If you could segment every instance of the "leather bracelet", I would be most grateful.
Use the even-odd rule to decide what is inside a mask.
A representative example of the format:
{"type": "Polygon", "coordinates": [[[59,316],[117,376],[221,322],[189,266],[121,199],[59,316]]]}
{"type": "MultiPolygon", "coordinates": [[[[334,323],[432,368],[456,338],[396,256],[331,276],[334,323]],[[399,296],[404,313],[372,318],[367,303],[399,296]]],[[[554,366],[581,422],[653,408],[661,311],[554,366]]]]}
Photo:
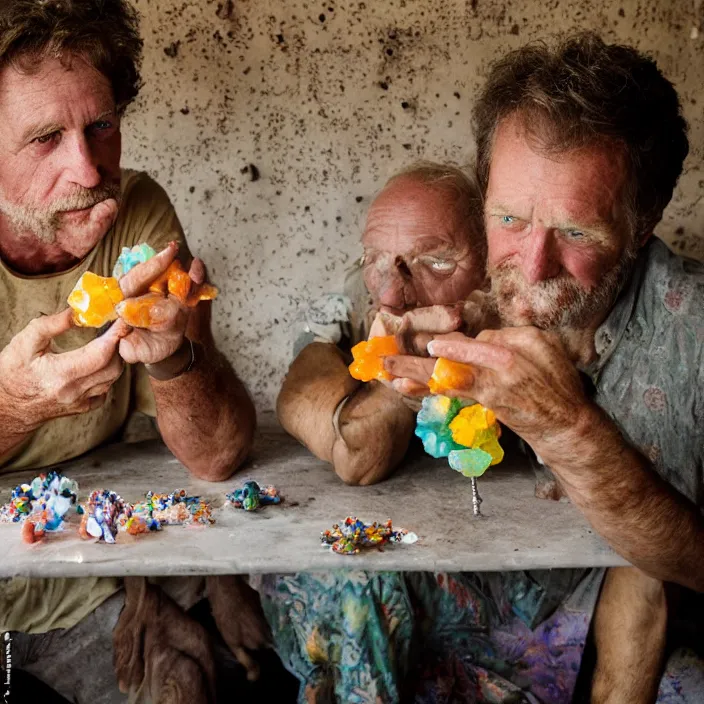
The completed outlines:
{"type": "Polygon", "coordinates": [[[154,364],[144,364],[145,368],[149,376],[159,381],[168,381],[176,378],[192,370],[196,362],[196,343],[185,337],[184,341],[177,351],[162,361],[154,364]],[[187,361],[179,367],[173,368],[175,358],[183,353],[184,349],[188,351],[189,356],[187,361]]]}

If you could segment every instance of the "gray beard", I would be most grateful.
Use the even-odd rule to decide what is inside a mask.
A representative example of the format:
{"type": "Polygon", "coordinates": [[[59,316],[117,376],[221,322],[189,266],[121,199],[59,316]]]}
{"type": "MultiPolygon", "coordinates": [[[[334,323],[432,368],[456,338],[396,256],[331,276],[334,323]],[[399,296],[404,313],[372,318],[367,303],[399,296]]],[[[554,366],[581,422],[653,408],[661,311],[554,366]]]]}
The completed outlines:
{"type": "Polygon", "coordinates": [[[544,330],[567,333],[582,330],[596,320],[603,320],[632,271],[637,253],[637,247],[630,245],[617,263],[604,275],[592,291],[586,291],[573,277],[563,276],[530,285],[526,284],[519,270],[510,266],[501,266],[489,272],[491,279],[491,297],[498,312],[503,325],[509,326],[529,324],[544,330]],[[515,315],[512,304],[515,296],[528,302],[529,313],[522,315],[515,315]]]}
{"type": "Polygon", "coordinates": [[[66,211],[86,209],[92,207],[105,200],[112,198],[119,202],[121,194],[121,187],[119,183],[104,183],[92,189],[81,188],[71,195],[62,198],[54,202],[50,208],[37,208],[11,203],[5,200],[4,196],[0,195],[0,210],[18,237],[31,236],[46,244],[53,244],[56,240],[57,233],[61,227],[61,213],[66,211]]]}

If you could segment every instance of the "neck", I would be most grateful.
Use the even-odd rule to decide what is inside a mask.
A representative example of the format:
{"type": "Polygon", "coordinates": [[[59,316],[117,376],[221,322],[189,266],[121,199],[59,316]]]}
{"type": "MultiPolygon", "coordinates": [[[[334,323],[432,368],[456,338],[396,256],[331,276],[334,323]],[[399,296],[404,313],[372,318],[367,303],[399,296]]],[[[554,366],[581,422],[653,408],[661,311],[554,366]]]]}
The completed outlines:
{"type": "Polygon", "coordinates": [[[66,251],[56,243],[48,243],[41,240],[31,233],[18,233],[0,218],[0,259],[15,271],[24,275],[38,275],[56,273],[68,270],[80,260],[66,251]]]}

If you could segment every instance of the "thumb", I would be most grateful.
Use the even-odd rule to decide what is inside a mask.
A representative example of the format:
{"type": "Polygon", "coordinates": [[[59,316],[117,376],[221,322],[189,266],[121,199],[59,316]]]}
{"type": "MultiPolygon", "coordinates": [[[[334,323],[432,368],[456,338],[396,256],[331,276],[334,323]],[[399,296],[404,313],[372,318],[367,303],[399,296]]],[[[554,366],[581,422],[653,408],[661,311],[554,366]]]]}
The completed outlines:
{"type": "Polygon", "coordinates": [[[72,309],[68,308],[63,312],[33,319],[21,333],[26,350],[31,354],[36,354],[46,349],[52,339],[70,330],[73,326],[73,313],[72,309]]]}
{"type": "Polygon", "coordinates": [[[111,227],[116,218],[118,211],[118,204],[115,198],[109,198],[100,202],[93,207],[90,214],[90,223],[97,231],[106,232],[111,227]]]}

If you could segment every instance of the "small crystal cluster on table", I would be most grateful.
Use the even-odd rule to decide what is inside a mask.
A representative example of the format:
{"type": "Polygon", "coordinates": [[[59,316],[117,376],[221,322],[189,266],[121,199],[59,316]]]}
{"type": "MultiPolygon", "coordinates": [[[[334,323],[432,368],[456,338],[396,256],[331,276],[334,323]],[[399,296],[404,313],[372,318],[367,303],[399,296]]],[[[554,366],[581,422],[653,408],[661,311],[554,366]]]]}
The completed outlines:
{"type": "Polygon", "coordinates": [[[78,488],[77,483],[56,472],[50,472],[37,477],[29,484],[18,485],[13,491],[10,502],[0,509],[0,522],[22,523],[22,537],[25,542],[32,543],[42,539],[46,532],[61,530],[66,516],[72,506],[76,505],[78,488]]]}
{"type": "Polygon", "coordinates": [[[348,517],[340,524],[333,524],[332,529],[324,531],[321,535],[321,541],[324,546],[329,546],[333,552],[346,555],[355,554],[366,548],[381,548],[385,545],[398,542],[413,543],[417,541],[417,536],[413,533],[403,529],[393,530],[391,519],[383,524],[376,523],[366,524],[355,517],[348,517]]]}
{"type": "Polygon", "coordinates": [[[232,492],[226,495],[227,503],[231,505],[235,508],[239,508],[249,511],[254,511],[263,506],[275,504],[279,504],[282,499],[278,490],[273,486],[260,487],[256,481],[250,480],[245,482],[242,488],[236,489],[232,492]]]}
{"type": "MultiPolygon", "coordinates": [[[[492,411],[473,401],[465,401],[442,394],[467,387],[471,384],[473,374],[471,366],[442,358],[437,358],[428,386],[433,395],[424,398],[418,415],[415,433],[422,441],[426,452],[436,458],[447,457],[451,468],[472,479],[473,513],[480,516],[480,500],[476,480],[491,466],[503,461],[504,452],[499,442],[501,429],[492,411]]],[[[352,349],[353,361],[349,368],[352,377],[365,382],[373,380],[389,381],[391,377],[384,368],[383,357],[399,354],[399,349],[394,336],[382,336],[360,343],[352,349]]]]}

